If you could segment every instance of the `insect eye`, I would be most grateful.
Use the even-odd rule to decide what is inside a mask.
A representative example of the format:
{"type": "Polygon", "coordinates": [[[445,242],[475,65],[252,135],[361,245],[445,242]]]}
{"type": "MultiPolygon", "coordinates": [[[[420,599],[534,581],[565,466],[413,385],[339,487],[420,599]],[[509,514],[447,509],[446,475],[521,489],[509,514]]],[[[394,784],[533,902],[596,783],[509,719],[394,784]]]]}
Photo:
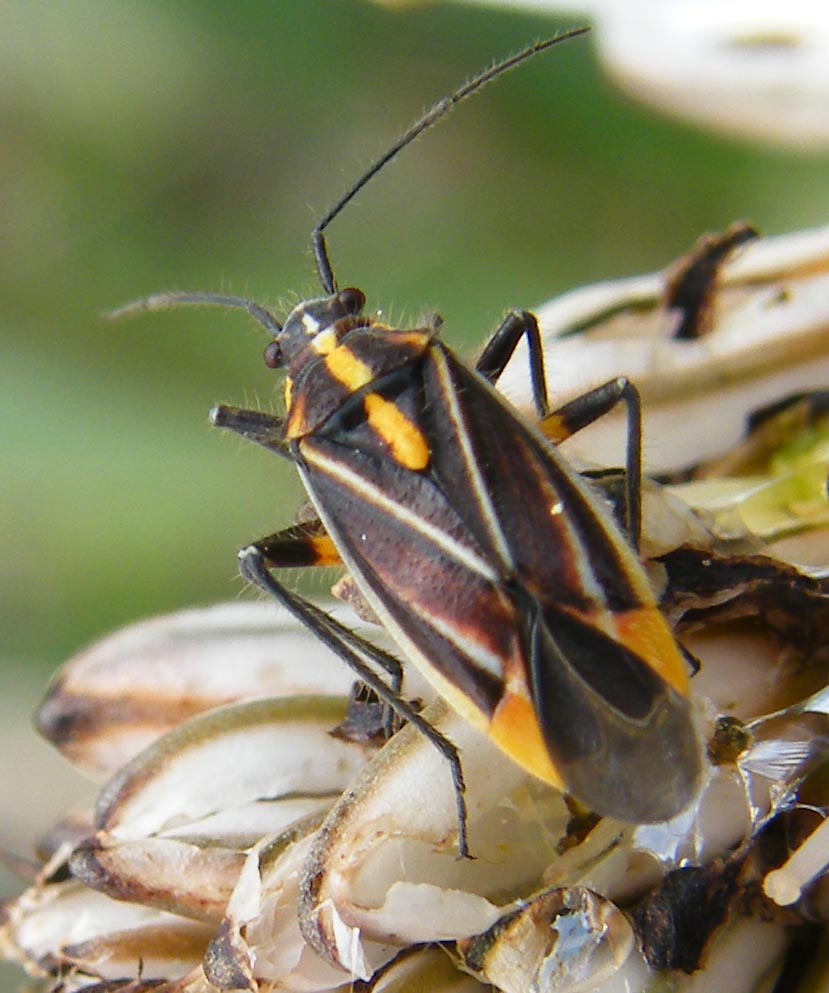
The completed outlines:
{"type": "Polygon", "coordinates": [[[281,347],[277,341],[271,341],[265,348],[263,354],[264,361],[267,366],[272,369],[279,369],[283,364],[283,359],[281,347]]]}
{"type": "Polygon", "coordinates": [[[356,288],[345,288],[337,293],[337,298],[348,314],[355,315],[360,313],[365,303],[365,296],[362,291],[356,288]]]}

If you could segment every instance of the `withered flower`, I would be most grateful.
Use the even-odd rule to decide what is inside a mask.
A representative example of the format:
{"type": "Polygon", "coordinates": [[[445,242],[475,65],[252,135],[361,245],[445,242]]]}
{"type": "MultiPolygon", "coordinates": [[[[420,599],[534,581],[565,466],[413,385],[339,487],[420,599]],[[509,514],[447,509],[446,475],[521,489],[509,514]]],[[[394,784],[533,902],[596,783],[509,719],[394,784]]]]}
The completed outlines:
{"type": "MultiPolygon", "coordinates": [[[[406,695],[424,700],[426,717],[460,748],[467,787],[471,860],[457,859],[457,817],[451,781],[440,754],[409,726],[382,744],[371,703],[350,695],[350,674],[310,634],[284,622],[270,604],[236,603],[156,619],[114,634],[76,657],[58,674],[38,715],[39,727],[73,763],[104,784],[94,813],[62,824],[38,846],[42,868],[36,881],[4,910],[0,950],[58,990],[190,993],[336,990],[539,993],[590,991],[751,991],[779,980],[787,990],[819,988],[812,953],[825,946],[829,908],[829,715],[826,467],[829,462],[829,416],[821,389],[829,372],[829,232],[747,244],[753,235],[742,226],[702,242],[668,273],[581,290],[542,308],[553,387],[587,368],[600,380],[625,371],[641,384],[646,406],[646,454],[660,479],[645,488],[643,551],[663,608],[699,669],[692,681],[696,726],[707,747],[703,779],[689,808],[665,824],[630,825],[596,817],[521,770],[408,675],[406,695]]],[[[611,464],[613,420],[569,444],[573,459],[611,464]]],[[[592,473],[612,503],[618,488],[618,473],[592,473]]],[[[515,378],[507,386],[520,403],[524,386],[515,378]]]]}

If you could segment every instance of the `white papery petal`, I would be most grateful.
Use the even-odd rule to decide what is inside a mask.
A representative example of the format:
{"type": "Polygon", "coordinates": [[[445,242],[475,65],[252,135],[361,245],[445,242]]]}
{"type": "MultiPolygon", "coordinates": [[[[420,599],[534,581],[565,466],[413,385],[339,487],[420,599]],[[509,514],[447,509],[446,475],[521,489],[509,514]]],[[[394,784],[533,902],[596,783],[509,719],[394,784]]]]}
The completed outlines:
{"type": "Polygon", "coordinates": [[[326,795],[343,789],[365,762],[370,747],[332,737],[328,732],[346,716],[346,701],[339,698],[295,697],[282,700],[260,700],[229,706],[197,716],[164,736],[124,767],[102,791],[97,808],[97,826],[119,839],[143,838],[252,801],[292,794],[326,795]]]}
{"type": "Polygon", "coordinates": [[[202,924],[135,904],[116,901],[72,881],[29,890],[9,907],[7,920],[0,932],[0,946],[4,954],[21,962],[33,971],[74,966],[87,975],[107,979],[133,979],[140,975],[147,979],[180,977],[198,966],[213,930],[202,924]]]}
{"type": "Polygon", "coordinates": [[[710,129],[787,147],[820,148],[829,144],[829,11],[819,0],[792,0],[784,5],[776,0],[730,0],[726,3],[696,0],[580,0],[487,0],[495,5],[529,9],[592,23],[600,60],[619,85],[646,103],[710,129]]]}
{"type": "MultiPolygon", "coordinates": [[[[712,331],[695,341],[672,338],[676,317],[661,304],[668,283],[664,273],[591,285],[568,293],[536,309],[543,335],[551,400],[555,406],[619,375],[627,375],[638,387],[644,403],[643,454],[647,472],[670,472],[720,455],[742,438],[748,413],[793,393],[825,388],[829,380],[829,227],[750,242],[722,264],[714,294],[712,331]],[[586,329],[577,335],[566,333],[581,326],[586,329]]],[[[561,447],[570,457],[590,464],[615,465],[623,462],[627,424],[624,412],[618,409],[578,433],[561,447]]],[[[497,386],[528,415],[532,410],[525,344],[521,342],[497,386]]]]}
{"type": "Polygon", "coordinates": [[[440,705],[426,714],[460,749],[467,785],[469,843],[474,860],[457,858],[457,814],[449,767],[431,743],[410,727],[404,728],[376,757],[328,817],[304,870],[314,885],[304,892],[300,912],[305,936],[319,952],[337,962],[335,918],[360,929],[364,938],[403,945],[412,942],[455,938],[485,930],[499,915],[498,901],[531,889],[554,853],[569,818],[562,797],[550,787],[528,776],[463,720],[440,705]],[[429,915],[422,910],[424,898],[429,901],[429,915]]]}
{"type": "Polygon", "coordinates": [[[207,608],[182,611],[130,625],[91,645],[64,665],[53,682],[37,716],[39,730],[70,759],[95,778],[110,775],[159,736],[195,714],[227,703],[254,698],[312,694],[347,695],[352,678],[348,669],[315,636],[269,604],[236,602],[207,608]]]}

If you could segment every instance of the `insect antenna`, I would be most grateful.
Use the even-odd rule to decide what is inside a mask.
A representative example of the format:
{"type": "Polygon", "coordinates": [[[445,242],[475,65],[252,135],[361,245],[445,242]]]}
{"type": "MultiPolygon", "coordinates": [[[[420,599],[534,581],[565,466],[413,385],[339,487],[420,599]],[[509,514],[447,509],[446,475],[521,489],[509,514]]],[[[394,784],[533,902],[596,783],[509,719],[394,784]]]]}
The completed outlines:
{"type": "Polygon", "coordinates": [[[266,331],[275,336],[282,330],[282,325],[266,308],[250,299],[219,294],[195,292],[171,292],[151,296],[134,301],[114,310],[107,312],[105,316],[111,320],[116,320],[145,311],[157,311],[185,306],[212,306],[242,309],[252,316],[266,331]]]}
{"type": "Polygon", "coordinates": [[[311,235],[312,247],[319,277],[325,291],[330,294],[336,293],[336,285],[323,232],[351,201],[381,169],[425,131],[444,117],[459,103],[480,89],[489,82],[534,56],[560,43],[589,32],[590,27],[580,27],[548,39],[534,43],[523,50],[495,64],[466,82],[451,95],[440,100],[417,121],[372,164],[360,177],[336,202],[314,228],[311,235]]]}

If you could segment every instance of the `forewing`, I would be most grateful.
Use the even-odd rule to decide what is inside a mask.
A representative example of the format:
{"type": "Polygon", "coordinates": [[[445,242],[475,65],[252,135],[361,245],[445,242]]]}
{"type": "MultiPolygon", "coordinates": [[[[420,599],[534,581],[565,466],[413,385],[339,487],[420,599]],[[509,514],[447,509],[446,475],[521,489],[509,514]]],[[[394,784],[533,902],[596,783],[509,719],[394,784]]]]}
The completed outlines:
{"type": "MultiPolygon", "coordinates": [[[[506,675],[513,686],[525,679],[540,737],[561,780],[583,802],[598,812],[637,822],[660,820],[676,814],[689,800],[699,773],[700,746],[690,713],[685,659],[657,605],[639,562],[600,496],[484,383],[450,354],[443,352],[429,365],[426,379],[431,433],[438,434],[440,422],[453,424],[453,442],[465,455],[461,460],[440,444],[433,449],[432,474],[479,542],[500,559],[504,585],[512,595],[522,630],[523,671],[506,675]]],[[[510,724],[503,733],[492,728],[507,751],[514,731],[510,724]]]]}
{"type": "Polygon", "coordinates": [[[426,366],[427,428],[430,437],[441,438],[449,431],[450,444],[435,444],[432,453],[432,474],[452,505],[457,508],[469,530],[499,565],[505,577],[513,576],[538,602],[571,606],[583,610],[627,611],[654,600],[636,559],[608,511],[583,478],[485,382],[446,351],[433,349],[433,361],[426,366]]]}
{"type": "MultiPolygon", "coordinates": [[[[351,410],[301,442],[299,468],[324,523],[365,597],[406,653],[452,704],[485,726],[502,695],[504,663],[522,656],[515,606],[501,585],[501,576],[429,471],[414,472],[400,465],[354,403],[351,410]]],[[[423,407],[423,383],[416,365],[405,376],[387,384],[386,396],[419,428],[418,416],[423,407]]]]}
{"type": "Polygon", "coordinates": [[[699,773],[699,740],[689,715],[687,698],[665,683],[641,657],[576,616],[554,609],[532,618],[530,667],[535,710],[551,757],[570,791],[595,812],[638,823],[655,822],[671,818],[689,802],[699,773]]]}
{"type": "Polygon", "coordinates": [[[561,784],[599,812],[640,822],[675,814],[688,797],[698,769],[697,744],[688,711],[684,662],[636,559],[606,509],[579,476],[479,378],[437,344],[403,374],[371,385],[428,445],[429,463],[416,472],[401,463],[388,441],[387,422],[372,421],[364,396],[356,396],[324,428],[301,441],[299,466],[321,518],[368,601],[405,653],[457,709],[488,730],[507,753],[543,779],[561,784]],[[642,789],[644,776],[672,782],[656,794],[642,789]]]}

